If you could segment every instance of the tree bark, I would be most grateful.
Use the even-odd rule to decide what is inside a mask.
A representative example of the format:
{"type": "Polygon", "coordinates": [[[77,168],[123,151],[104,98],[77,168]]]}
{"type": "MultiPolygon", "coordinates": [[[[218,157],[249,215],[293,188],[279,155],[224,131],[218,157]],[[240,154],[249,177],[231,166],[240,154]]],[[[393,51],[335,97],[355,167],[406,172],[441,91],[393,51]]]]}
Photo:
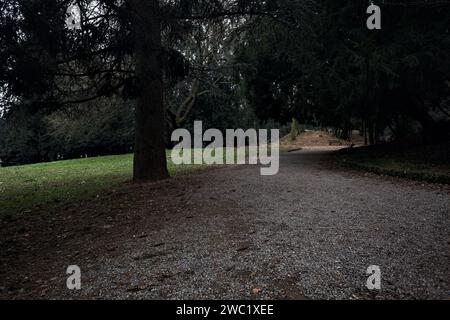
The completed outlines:
{"type": "Polygon", "coordinates": [[[363,125],[364,141],[364,145],[367,146],[368,144],[367,128],[367,124],[366,120],[363,121],[363,125]]]}
{"type": "Polygon", "coordinates": [[[137,83],[139,91],[136,103],[135,115],[136,119],[133,178],[136,182],[161,180],[168,177],[167,164],[165,148],[165,111],[163,99],[163,89],[161,55],[162,55],[160,14],[158,0],[130,0],[129,4],[133,13],[131,22],[133,26],[135,47],[135,56],[137,83]]]}
{"type": "Polygon", "coordinates": [[[370,145],[374,145],[375,143],[375,132],[374,123],[370,121],[369,124],[368,129],[369,139],[369,143],[370,145]]]}

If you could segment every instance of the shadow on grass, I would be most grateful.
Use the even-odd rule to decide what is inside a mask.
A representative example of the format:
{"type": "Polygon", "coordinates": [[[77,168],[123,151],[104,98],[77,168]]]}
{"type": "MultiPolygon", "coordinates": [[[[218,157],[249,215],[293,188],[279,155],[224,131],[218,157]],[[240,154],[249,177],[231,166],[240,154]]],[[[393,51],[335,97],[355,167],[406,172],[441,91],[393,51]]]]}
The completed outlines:
{"type": "MultiPolygon", "coordinates": [[[[22,214],[31,214],[37,211],[48,210],[56,206],[69,206],[73,203],[95,197],[105,191],[132,180],[133,158],[132,154],[79,159],[10,167],[0,168],[0,217],[16,216],[22,214]]],[[[191,173],[205,167],[201,165],[186,165],[176,166],[172,163],[168,151],[168,167],[171,177],[191,173]]]]}
{"type": "Polygon", "coordinates": [[[377,145],[366,147],[344,149],[336,153],[339,163],[346,167],[374,173],[398,177],[435,183],[450,184],[450,142],[433,145],[409,146],[394,144],[377,145]]]}

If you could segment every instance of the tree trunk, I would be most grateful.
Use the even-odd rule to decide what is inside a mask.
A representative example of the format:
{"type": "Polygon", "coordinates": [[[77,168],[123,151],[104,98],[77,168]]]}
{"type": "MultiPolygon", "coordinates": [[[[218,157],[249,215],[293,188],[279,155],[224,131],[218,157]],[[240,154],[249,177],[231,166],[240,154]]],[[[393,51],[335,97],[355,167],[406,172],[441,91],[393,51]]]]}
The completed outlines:
{"type": "Polygon", "coordinates": [[[132,22],[134,31],[136,72],[139,94],[137,98],[135,114],[136,120],[134,158],[134,181],[151,181],[164,179],[168,177],[167,164],[165,150],[165,112],[163,98],[163,87],[161,63],[162,50],[161,39],[161,26],[158,0],[130,0],[130,5],[133,12],[132,22]]]}
{"type": "Polygon", "coordinates": [[[369,142],[370,145],[374,145],[375,143],[375,131],[374,124],[371,122],[369,122],[368,126],[369,142]]]}
{"type": "Polygon", "coordinates": [[[363,124],[364,140],[364,145],[367,146],[368,144],[367,127],[367,123],[364,119],[363,124]]]}

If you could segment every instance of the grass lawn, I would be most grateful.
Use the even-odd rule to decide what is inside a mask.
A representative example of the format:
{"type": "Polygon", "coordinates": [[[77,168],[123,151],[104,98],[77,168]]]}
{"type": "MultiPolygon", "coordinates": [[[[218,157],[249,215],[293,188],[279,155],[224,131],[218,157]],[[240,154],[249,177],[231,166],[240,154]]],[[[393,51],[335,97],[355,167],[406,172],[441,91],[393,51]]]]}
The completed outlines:
{"type": "MultiPolygon", "coordinates": [[[[132,167],[133,155],[124,155],[87,158],[29,165],[0,168],[0,216],[15,216],[19,214],[29,214],[35,211],[51,208],[56,205],[69,205],[74,202],[92,197],[101,192],[132,180],[132,167]]],[[[201,165],[187,165],[175,166],[170,159],[170,152],[167,153],[169,173],[174,176],[198,170],[201,165]]]]}
{"type": "Polygon", "coordinates": [[[344,150],[339,153],[339,159],[342,164],[351,168],[358,169],[375,173],[406,178],[416,180],[420,180],[437,183],[450,184],[450,145],[447,143],[435,145],[407,147],[392,145],[384,145],[344,150]]]}
{"type": "MultiPolygon", "coordinates": [[[[132,180],[133,154],[86,158],[28,165],[7,167],[0,167],[0,217],[9,216],[13,217],[22,214],[31,214],[35,212],[50,209],[55,206],[67,206],[81,200],[91,198],[102,192],[124,183],[132,180]]],[[[171,176],[175,176],[193,172],[205,167],[205,165],[175,165],[171,160],[171,152],[167,150],[168,169],[171,176]]],[[[247,149],[239,152],[249,153],[247,149]]]]}

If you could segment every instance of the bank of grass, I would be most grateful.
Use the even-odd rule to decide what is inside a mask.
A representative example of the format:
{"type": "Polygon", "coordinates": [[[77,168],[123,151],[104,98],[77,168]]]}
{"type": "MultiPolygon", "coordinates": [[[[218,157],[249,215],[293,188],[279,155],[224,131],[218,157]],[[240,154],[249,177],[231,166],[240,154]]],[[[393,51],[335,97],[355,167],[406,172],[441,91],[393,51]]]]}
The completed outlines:
{"type": "MultiPolygon", "coordinates": [[[[123,155],[88,158],[19,166],[0,168],[0,218],[5,216],[15,216],[19,214],[31,214],[36,211],[43,210],[48,210],[57,205],[69,205],[75,202],[93,197],[102,192],[126,182],[132,180],[132,166],[133,158],[131,154],[123,155]]],[[[201,169],[202,165],[185,165],[175,166],[172,162],[168,151],[167,156],[169,173],[173,176],[181,175],[201,169]]]]}
{"type": "MultiPolygon", "coordinates": [[[[44,210],[50,210],[56,206],[68,206],[81,200],[88,199],[124,183],[132,180],[132,174],[133,154],[96,157],[19,166],[5,167],[0,167],[0,217],[12,217],[22,214],[29,214],[44,210]]],[[[190,173],[206,168],[206,164],[176,165],[171,160],[171,152],[167,150],[167,157],[168,169],[171,176],[176,176],[190,173]]],[[[238,152],[248,155],[248,149],[242,149],[238,152]]],[[[194,148],[187,151],[193,155],[194,148]]],[[[237,160],[237,152],[234,148],[235,158],[237,160]]],[[[225,149],[222,157],[225,159],[225,149]]]]}
{"type": "Polygon", "coordinates": [[[404,146],[396,144],[390,144],[341,150],[338,154],[338,158],[340,163],[347,167],[360,170],[374,173],[435,183],[450,184],[450,143],[442,143],[440,144],[424,146],[404,146]]]}

